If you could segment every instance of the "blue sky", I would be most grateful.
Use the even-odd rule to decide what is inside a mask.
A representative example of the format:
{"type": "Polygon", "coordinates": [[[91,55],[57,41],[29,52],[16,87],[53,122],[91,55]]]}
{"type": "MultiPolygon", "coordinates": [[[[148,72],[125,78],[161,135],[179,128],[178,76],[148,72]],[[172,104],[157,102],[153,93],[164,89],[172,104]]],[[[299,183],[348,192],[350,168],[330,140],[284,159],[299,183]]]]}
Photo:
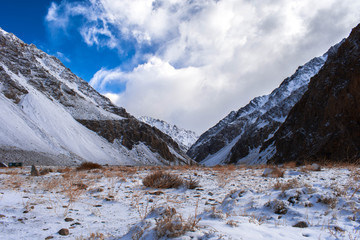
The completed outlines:
{"type": "MultiPolygon", "coordinates": [[[[46,21],[46,16],[52,3],[61,4],[61,0],[54,1],[48,0],[35,1],[17,0],[2,2],[0,10],[0,27],[9,32],[13,33],[22,40],[27,43],[32,43],[42,50],[52,55],[56,56],[68,67],[76,74],[88,82],[101,67],[111,69],[120,65],[118,64],[129,65],[128,60],[133,53],[130,48],[126,55],[122,54],[107,48],[87,45],[77,30],[77,26],[81,23],[75,23],[83,21],[80,19],[73,19],[75,25],[67,27],[66,31],[58,29],[51,29],[46,21]]],[[[123,83],[112,87],[113,92],[119,92],[123,90],[123,83]]],[[[67,1],[67,3],[75,2],[77,1],[67,1]]]]}
{"type": "Polygon", "coordinates": [[[351,29],[360,23],[360,0],[262,0],[83,0],[43,0],[35,1],[13,0],[2,2],[0,10],[0,28],[13,33],[27,43],[33,43],[42,50],[57,57],[76,74],[86,80],[97,90],[108,97],[116,104],[125,108],[135,116],[149,116],[161,119],[195,131],[200,134],[216,123],[231,111],[239,109],[256,96],[268,94],[287,77],[294,73],[298,66],[302,65],[314,57],[322,55],[330,47],[349,35],[351,29]]]}

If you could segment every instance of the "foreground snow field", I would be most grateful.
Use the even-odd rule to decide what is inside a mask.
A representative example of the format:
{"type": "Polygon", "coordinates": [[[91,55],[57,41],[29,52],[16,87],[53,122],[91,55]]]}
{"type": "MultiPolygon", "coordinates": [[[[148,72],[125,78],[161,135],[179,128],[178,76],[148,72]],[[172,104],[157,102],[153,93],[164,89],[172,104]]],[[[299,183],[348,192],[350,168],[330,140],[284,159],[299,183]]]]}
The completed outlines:
{"type": "Polygon", "coordinates": [[[320,171],[313,171],[309,168],[283,168],[284,177],[263,177],[264,167],[252,168],[228,166],[211,168],[191,167],[166,168],[148,167],[107,167],[85,171],[78,171],[74,168],[66,168],[52,167],[53,172],[37,177],[30,176],[30,167],[18,168],[0,168],[0,239],[165,239],[172,237],[179,239],[360,239],[360,168],[352,166],[325,168],[320,171]],[[141,180],[158,170],[162,170],[186,179],[199,181],[199,186],[194,189],[182,187],[175,189],[157,189],[144,187],[141,180]],[[60,235],[58,231],[64,228],[69,230],[69,235],[60,235]],[[293,227],[297,225],[305,228],[293,227]]]}

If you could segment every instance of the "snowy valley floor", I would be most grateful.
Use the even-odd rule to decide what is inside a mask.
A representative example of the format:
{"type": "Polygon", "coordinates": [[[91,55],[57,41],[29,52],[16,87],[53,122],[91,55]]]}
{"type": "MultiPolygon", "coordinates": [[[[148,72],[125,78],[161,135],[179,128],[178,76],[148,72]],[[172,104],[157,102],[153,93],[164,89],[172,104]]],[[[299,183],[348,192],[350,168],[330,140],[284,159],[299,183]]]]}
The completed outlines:
{"type": "Polygon", "coordinates": [[[105,167],[101,169],[78,171],[74,168],[52,167],[53,172],[37,177],[30,176],[30,167],[18,168],[0,168],[0,239],[152,239],[166,239],[172,237],[176,239],[353,239],[360,239],[360,168],[351,166],[325,168],[320,171],[314,171],[304,168],[282,168],[284,177],[263,177],[264,167],[252,168],[230,166],[209,168],[199,167],[174,167],[170,168],[150,167],[105,167]],[[191,189],[183,187],[172,189],[158,189],[144,187],[142,180],[159,169],[188,180],[198,181],[198,187],[191,189]],[[59,235],[59,229],[69,229],[68,235],[59,235]]]}

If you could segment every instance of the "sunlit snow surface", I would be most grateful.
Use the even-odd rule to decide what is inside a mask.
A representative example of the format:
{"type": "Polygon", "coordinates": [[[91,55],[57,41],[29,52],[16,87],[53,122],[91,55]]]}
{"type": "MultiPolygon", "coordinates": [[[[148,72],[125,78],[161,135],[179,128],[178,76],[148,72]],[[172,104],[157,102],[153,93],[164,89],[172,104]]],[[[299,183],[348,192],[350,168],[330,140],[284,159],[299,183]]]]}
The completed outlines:
{"type": "Polygon", "coordinates": [[[30,167],[21,169],[0,169],[0,239],[44,239],[51,236],[55,239],[87,239],[92,234],[103,235],[105,239],[135,239],[136,235],[142,239],[156,239],[156,223],[161,217],[160,212],[167,207],[171,207],[187,221],[188,217],[196,217],[200,220],[193,232],[188,232],[174,239],[357,239],[360,232],[360,193],[359,168],[352,167],[336,168],[326,168],[319,172],[303,170],[299,168],[285,169],[284,178],[261,177],[264,169],[234,167],[194,168],[184,167],[176,169],[164,169],[186,179],[192,178],[199,181],[199,187],[193,190],[183,188],[175,189],[155,189],[143,187],[142,178],[157,170],[153,168],[137,168],[115,167],[96,170],[79,172],[69,169],[51,173],[38,177],[30,177],[30,167]],[[276,215],[272,202],[281,201],[288,212],[276,215]],[[57,232],[64,227],[70,230],[70,236],[60,236],[57,232]],[[302,220],[308,224],[308,228],[296,228],[292,226],[302,220]],[[73,218],[68,223],[65,218],[73,218]],[[275,185],[281,186],[276,190],[275,185]]]}
{"type": "MultiPolygon", "coordinates": [[[[76,120],[115,120],[120,121],[125,120],[129,116],[124,109],[112,105],[110,100],[101,95],[83,80],[75,75],[56,58],[38,49],[33,45],[27,45],[15,36],[0,29],[0,36],[2,40],[0,59],[0,72],[1,76],[0,87],[0,155],[5,162],[19,161],[27,165],[34,163],[44,165],[75,165],[85,161],[96,162],[100,164],[121,165],[153,165],[164,164],[162,157],[141,142],[136,143],[130,151],[121,144],[121,139],[110,142],[81,124],[76,120]]],[[[181,155],[178,159],[184,159],[181,155]]]]}

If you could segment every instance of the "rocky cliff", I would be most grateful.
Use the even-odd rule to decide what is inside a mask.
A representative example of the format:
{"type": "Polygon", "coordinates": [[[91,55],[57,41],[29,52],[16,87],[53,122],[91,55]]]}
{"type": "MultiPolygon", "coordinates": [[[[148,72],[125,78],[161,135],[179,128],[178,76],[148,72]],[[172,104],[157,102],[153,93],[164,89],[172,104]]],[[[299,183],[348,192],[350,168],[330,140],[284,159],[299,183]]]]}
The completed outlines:
{"type": "Polygon", "coordinates": [[[288,117],[272,139],[271,138],[263,148],[265,151],[271,144],[275,149],[275,155],[272,157],[271,162],[280,163],[290,161],[296,161],[300,162],[325,160],[335,162],[350,161],[352,162],[360,159],[360,24],[353,29],[350,35],[340,47],[335,55],[331,56],[317,75],[312,78],[307,91],[301,99],[290,112],[288,117]]]}

